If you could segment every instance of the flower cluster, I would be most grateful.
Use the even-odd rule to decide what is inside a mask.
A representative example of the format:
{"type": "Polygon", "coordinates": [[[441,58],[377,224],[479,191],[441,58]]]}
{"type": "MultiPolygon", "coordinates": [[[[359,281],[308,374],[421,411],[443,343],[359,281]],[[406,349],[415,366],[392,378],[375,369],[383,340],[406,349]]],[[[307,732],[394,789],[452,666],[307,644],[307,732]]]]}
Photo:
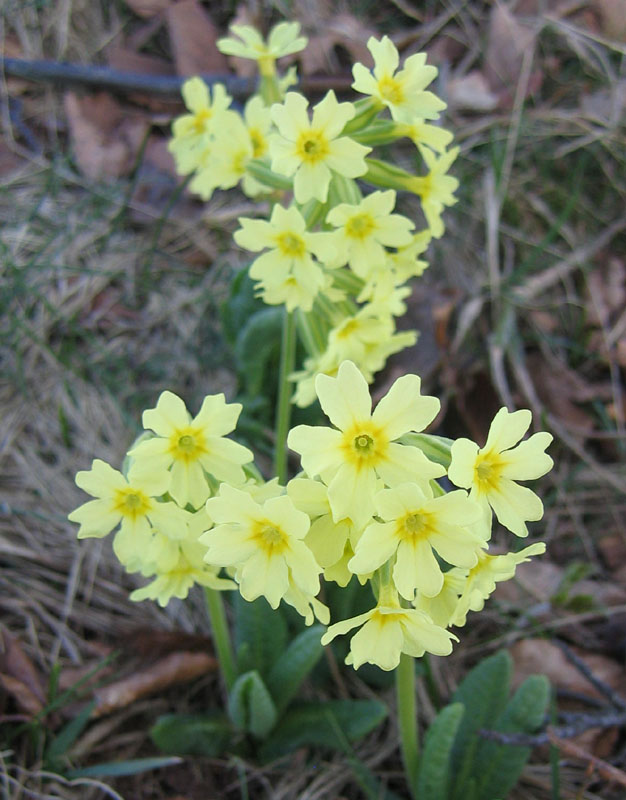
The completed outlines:
{"type": "MultiPolygon", "coordinates": [[[[480,611],[498,582],[512,578],[518,564],[545,550],[544,543],[535,543],[519,551],[502,554],[489,553],[493,517],[519,537],[528,536],[526,521],[540,519],[544,510],[538,496],[516,481],[538,478],[553,466],[545,450],[552,436],[538,432],[520,443],[531,423],[530,411],[498,411],[483,448],[465,438],[453,442],[422,433],[439,414],[439,399],[421,394],[420,378],[412,374],[398,378],[373,411],[367,381],[353,362],[343,361],[335,377],[319,374],[314,389],[331,426],[298,425],[289,432],[288,444],[301,458],[302,472],[282,487],[275,478],[265,483],[251,463],[252,452],[225,436],[234,430],[241,406],[226,403],[223,395],[208,396],[193,419],[180,398],[167,391],[143,416],[145,432],[128,453],[126,477],[98,459],[75,479],[79,486],[94,497],[69,515],[80,527],[78,537],[102,537],[117,527],[113,547],[124,568],[154,580],[132,594],[133,599],[155,598],[163,605],[172,597],[185,597],[194,582],[215,589],[238,589],[247,601],[263,596],[275,609],[284,599],[311,624],[315,618],[328,625],[330,611],[318,598],[321,577],[345,587],[351,579],[371,583],[376,601],[371,610],[351,619],[334,621],[323,636],[323,644],[355,628],[347,661],[357,668],[366,661],[387,670],[397,667],[401,655],[449,654],[456,636],[448,628],[463,626],[470,611],[480,611]],[[446,491],[438,480],[446,477],[456,488],[446,491]]],[[[306,249],[325,247],[303,234],[306,249]]]]}
{"type": "Polygon", "coordinates": [[[281,23],[271,30],[266,42],[252,27],[232,25],[233,36],[219,40],[218,47],[226,54],[256,61],[260,75],[259,92],[247,102],[242,115],[233,109],[233,101],[220,83],[210,89],[197,76],[184,83],[183,96],[189,113],[175,120],[170,148],[180,173],[192,176],[190,188],[206,201],[216,189],[229,189],[239,184],[248,197],[269,197],[273,205],[269,219],[242,217],[234,240],[243,248],[257,254],[249,270],[263,301],[298,314],[298,327],[307,355],[302,369],[293,373],[296,405],[307,406],[315,400],[314,382],[318,373],[333,376],[344,359],[353,360],[370,383],[390,355],[416,342],[416,332],[396,332],[396,318],[405,311],[406,282],[422,273],[428,264],[420,258],[433,237],[438,238],[445,232],[441,216],[445,207],[453,204],[458,181],[447,174],[459,148],[448,149],[453,135],[434,123],[446,105],[427,88],[438,74],[422,52],[409,57],[400,69],[398,50],[387,36],[367,41],[374,61],[373,72],[357,62],[353,69],[353,90],[365,96],[355,102],[339,102],[332,89],[310,110],[306,97],[291,88],[296,81],[294,69],[281,78],[276,71],[276,59],[302,51],[306,44],[297,23],[281,23]],[[374,148],[403,138],[414,142],[417,167],[415,175],[371,156],[374,148]],[[421,204],[425,225],[417,231],[414,220],[395,212],[398,191],[416,194],[421,204]],[[363,197],[363,185],[370,187],[363,197]]]}

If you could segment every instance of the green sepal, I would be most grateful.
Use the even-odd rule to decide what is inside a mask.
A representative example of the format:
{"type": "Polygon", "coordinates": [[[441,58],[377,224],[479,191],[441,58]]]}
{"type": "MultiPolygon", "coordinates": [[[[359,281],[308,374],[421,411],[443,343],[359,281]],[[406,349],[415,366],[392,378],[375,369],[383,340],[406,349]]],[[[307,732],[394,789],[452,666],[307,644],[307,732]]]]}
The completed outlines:
{"type": "Polygon", "coordinates": [[[297,692],[300,685],[322,656],[324,648],[321,644],[320,639],[325,629],[322,625],[316,625],[303,631],[294,639],[276,662],[267,676],[266,684],[274,700],[278,712],[281,713],[288,705],[297,692]]]}
{"type": "Polygon", "coordinates": [[[228,704],[229,715],[234,725],[239,729],[249,733],[258,738],[264,738],[274,726],[278,716],[276,707],[269,692],[257,670],[253,670],[238,677],[229,693],[228,704]]]}
{"type": "Polygon", "coordinates": [[[170,714],[159,717],[150,730],[150,736],[155,745],[163,752],[175,755],[192,755],[214,757],[221,755],[227,748],[234,733],[232,725],[226,716],[220,712],[215,712],[204,714],[170,714]]]}
{"type": "Polygon", "coordinates": [[[465,710],[462,703],[453,703],[442,709],[430,726],[426,734],[423,751],[421,756],[415,796],[426,798],[430,800],[448,800],[448,795],[451,771],[450,758],[455,737],[465,710]]]}
{"type": "Polygon", "coordinates": [[[428,459],[443,466],[447,469],[450,465],[451,461],[451,448],[454,440],[444,437],[435,435],[418,433],[407,433],[398,440],[401,444],[418,447],[428,459]]]}
{"type": "Polygon", "coordinates": [[[348,750],[347,743],[360,739],[380,724],[387,714],[387,707],[381,702],[370,700],[336,700],[323,703],[303,703],[288,710],[259,752],[263,761],[270,761],[305,745],[326,747],[344,752],[348,750]]]}
{"type": "Polygon", "coordinates": [[[259,182],[272,189],[285,190],[291,190],[293,187],[293,182],[291,178],[276,173],[272,171],[269,161],[261,159],[253,159],[246,164],[246,171],[259,182]]]}

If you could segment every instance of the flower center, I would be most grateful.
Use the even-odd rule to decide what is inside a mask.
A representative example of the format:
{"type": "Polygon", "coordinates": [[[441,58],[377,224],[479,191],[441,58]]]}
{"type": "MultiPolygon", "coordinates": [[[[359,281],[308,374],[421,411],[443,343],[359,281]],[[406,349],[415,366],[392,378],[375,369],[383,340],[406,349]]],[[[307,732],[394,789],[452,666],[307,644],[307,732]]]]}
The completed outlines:
{"type": "Polygon", "coordinates": [[[483,491],[488,491],[496,488],[500,479],[501,467],[502,465],[497,455],[493,453],[480,454],[476,461],[474,470],[475,472],[475,479],[478,484],[479,489],[483,491]]]}
{"type": "Polygon", "coordinates": [[[415,513],[407,516],[404,522],[405,529],[411,534],[415,535],[423,532],[426,526],[424,514],[415,513]]]}
{"type": "Polygon", "coordinates": [[[344,432],[341,445],[346,461],[358,470],[362,468],[371,469],[386,459],[388,441],[382,429],[369,420],[356,423],[344,432]]]}
{"type": "Polygon", "coordinates": [[[356,452],[362,455],[370,453],[374,447],[374,441],[371,436],[365,434],[361,434],[355,438],[353,445],[356,452]]]}
{"type": "Polygon", "coordinates": [[[385,76],[378,81],[378,88],[382,98],[391,104],[395,105],[400,104],[404,101],[404,93],[401,81],[390,76],[385,76]]]}
{"type": "Polygon", "coordinates": [[[259,547],[264,550],[270,555],[276,555],[281,553],[288,548],[288,538],[280,528],[275,526],[272,522],[266,519],[259,521],[256,525],[255,538],[259,547]]]}
{"type": "Polygon", "coordinates": [[[349,237],[363,240],[370,235],[376,226],[374,220],[370,214],[366,213],[361,213],[350,218],[345,225],[345,234],[349,237]]]}
{"type": "Polygon", "coordinates": [[[182,429],[175,430],[170,439],[169,453],[177,460],[183,461],[187,463],[197,460],[202,454],[207,452],[206,447],[205,438],[201,431],[190,427],[182,429]]]}
{"type": "Polygon", "coordinates": [[[135,520],[139,517],[143,516],[151,509],[152,505],[149,497],[139,490],[128,487],[128,488],[116,490],[114,496],[114,509],[125,517],[135,520]]]}
{"type": "Polygon", "coordinates": [[[306,248],[304,240],[296,234],[290,232],[286,232],[279,235],[276,239],[277,245],[282,255],[293,257],[300,257],[304,256],[306,252],[306,248]]]}
{"type": "Polygon", "coordinates": [[[194,116],[194,127],[198,133],[203,133],[206,128],[206,124],[212,116],[212,110],[208,108],[203,108],[198,111],[194,116]]]}
{"type": "Polygon", "coordinates": [[[261,157],[267,150],[267,142],[265,138],[259,130],[254,128],[249,130],[249,133],[253,150],[253,158],[261,157]]]}
{"type": "Polygon", "coordinates": [[[296,154],[301,158],[303,162],[314,164],[326,158],[329,153],[329,148],[328,141],[322,132],[310,130],[300,135],[296,147],[296,154]]]}

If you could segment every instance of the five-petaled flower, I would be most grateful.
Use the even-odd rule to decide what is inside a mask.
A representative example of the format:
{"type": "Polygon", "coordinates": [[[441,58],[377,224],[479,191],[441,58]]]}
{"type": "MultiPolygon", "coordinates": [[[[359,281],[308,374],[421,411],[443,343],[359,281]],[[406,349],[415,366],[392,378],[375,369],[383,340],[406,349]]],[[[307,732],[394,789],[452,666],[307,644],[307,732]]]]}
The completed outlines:
{"type": "Polygon", "coordinates": [[[396,440],[410,431],[422,431],[434,418],[439,410],[439,399],[420,395],[421,380],[415,375],[407,375],[398,379],[372,413],[371,400],[367,383],[354,363],[345,360],[339,367],[336,379],[326,375],[318,375],[315,383],[317,395],[324,411],[337,429],[300,425],[291,430],[288,439],[289,447],[302,455],[302,466],[311,478],[319,475],[328,488],[328,496],[334,519],[338,521],[348,517],[358,526],[367,523],[375,510],[374,496],[378,477],[391,487],[406,481],[425,483],[446,473],[444,468],[428,460],[419,448],[400,444],[396,440]]]}
{"type": "Polygon", "coordinates": [[[296,201],[302,204],[313,197],[325,203],[333,171],[350,179],[365,174],[367,168],[365,157],[371,149],[355,142],[347,136],[341,136],[341,132],[348,121],[354,117],[356,108],[350,103],[338,103],[334,91],[331,90],[313,109],[313,116],[310,122],[307,112],[308,102],[301,94],[293,92],[288,93],[283,104],[272,105],[271,114],[279,132],[270,137],[270,152],[273,170],[287,176],[294,176],[294,192],[296,201]]]}

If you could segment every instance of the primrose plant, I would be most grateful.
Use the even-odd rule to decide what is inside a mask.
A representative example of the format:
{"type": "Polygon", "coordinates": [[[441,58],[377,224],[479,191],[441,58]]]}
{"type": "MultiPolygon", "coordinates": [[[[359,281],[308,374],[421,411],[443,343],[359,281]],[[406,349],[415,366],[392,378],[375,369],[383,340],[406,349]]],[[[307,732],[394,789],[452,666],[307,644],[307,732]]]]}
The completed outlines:
{"type": "MultiPolygon", "coordinates": [[[[295,89],[295,70],[279,76],[275,61],[306,46],[296,23],[281,23],[266,40],[248,26],[232,26],[233,36],[217,43],[223,53],[256,60],[260,74],[259,90],[239,114],[222,84],[209,87],[196,77],[182,86],[188,113],[175,120],[170,147],[180,172],[191,177],[189,187],[206,201],[215,190],[237,186],[260,203],[258,216],[240,218],[235,243],[256,255],[248,271],[265,303],[283,306],[284,317],[276,424],[275,475],[266,481],[254,464],[252,451],[232,439],[242,407],[219,394],[207,395],[195,417],[176,394],[166,390],[143,416],[144,432],[128,452],[123,474],[97,458],[75,481],[93,498],[71,513],[80,538],[105,536],[114,530],[113,549],[126,570],[152,580],[131,594],[133,600],[185,598],[194,583],[205,587],[217,648],[234,716],[257,737],[269,736],[285,707],[280,687],[290,686],[292,696],[304,670],[289,673],[289,659],[301,659],[309,670],[326,644],[353,631],[346,662],[356,669],[367,663],[396,672],[401,746],[412,792],[429,782],[419,767],[413,660],[427,653],[448,656],[469,613],[480,611],[498,582],[513,578],[517,565],[546,550],[542,542],[506,553],[490,551],[493,518],[517,537],[528,536],[527,522],[541,519],[544,510],[538,495],[518,482],[539,478],[551,469],[548,432],[524,437],[531,424],[531,411],[501,409],[494,418],[485,445],[423,433],[439,414],[439,399],[422,394],[418,375],[400,376],[373,410],[368,385],[390,355],[415,342],[415,333],[397,333],[395,319],[404,313],[409,281],[427,268],[421,257],[431,238],[443,235],[442,210],[453,202],[457,181],[446,174],[459,149],[448,149],[452,135],[434,123],[446,104],[426,88],[438,74],[422,54],[411,55],[400,69],[398,52],[388,37],[368,40],[375,67],[355,64],[353,89],[366,96],[356,102],[339,102],[331,90],[308,112],[308,100],[295,89]],[[309,635],[306,651],[286,649],[281,666],[256,679],[249,657],[242,681],[242,658],[234,658],[220,592],[235,591],[250,603],[264,597],[273,610],[284,601],[317,630],[314,659],[309,635]],[[371,609],[347,619],[333,619],[320,596],[323,581],[346,587],[352,580],[372,586],[371,609]],[[371,157],[372,149],[405,137],[414,142],[419,174],[371,157]],[[291,402],[307,407],[317,398],[329,423],[290,427],[291,402]],[[394,211],[399,191],[419,196],[426,226],[416,231],[414,221],[394,211]],[[301,471],[288,481],[287,447],[300,456],[301,471]],[[241,713],[242,704],[254,694],[258,700],[252,717],[241,713]],[[296,336],[307,352],[301,369],[295,364],[296,336]],[[363,197],[362,185],[374,188],[363,197]]],[[[460,725],[457,710],[438,725],[460,725]]]]}

